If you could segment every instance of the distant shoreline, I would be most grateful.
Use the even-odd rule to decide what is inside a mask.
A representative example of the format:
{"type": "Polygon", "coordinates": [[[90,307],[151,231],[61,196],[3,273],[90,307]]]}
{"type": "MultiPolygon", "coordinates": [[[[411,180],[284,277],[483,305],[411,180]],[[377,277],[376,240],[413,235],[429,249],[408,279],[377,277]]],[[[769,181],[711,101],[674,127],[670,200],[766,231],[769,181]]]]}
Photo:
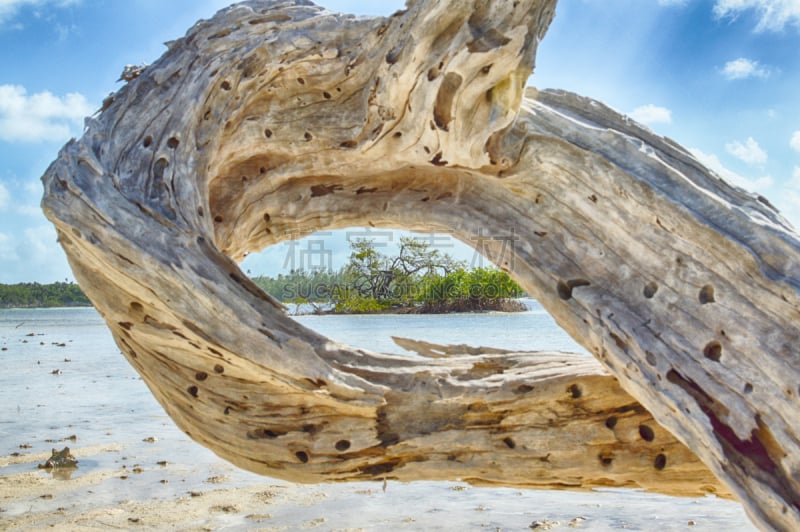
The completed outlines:
{"type": "Polygon", "coordinates": [[[0,304],[0,310],[36,310],[59,309],[68,309],[73,308],[77,309],[90,308],[94,308],[92,304],[72,303],[73,304],[55,305],[31,305],[25,306],[0,304]]]}
{"type": "Polygon", "coordinates": [[[529,309],[521,302],[514,299],[505,299],[501,300],[481,300],[477,301],[461,300],[447,302],[425,303],[420,305],[404,306],[395,306],[375,311],[362,312],[338,311],[334,309],[320,310],[313,310],[307,314],[326,315],[343,315],[408,314],[444,314],[467,313],[496,312],[523,312],[529,309]]]}
{"type": "MultiPolygon", "coordinates": [[[[447,303],[429,303],[417,306],[402,306],[392,307],[373,312],[342,312],[331,309],[312,309],[307,312],[291,315],[364,315],[387,314],[444,314],[467,313],[496,312],[524,312],[529,309],[517,299],[483,302],[479,305],[470,305],[468,301],[458,301],[447,303]]],[[[92,304],[81,304],[53,305],[32,305],[24,306],[4,305],[0,304],[0,310],[37,310],[60,309],[78,309],[93,308],[92,304]]],[[[287,307],[292,304],[283,302],[287,307]]]]}

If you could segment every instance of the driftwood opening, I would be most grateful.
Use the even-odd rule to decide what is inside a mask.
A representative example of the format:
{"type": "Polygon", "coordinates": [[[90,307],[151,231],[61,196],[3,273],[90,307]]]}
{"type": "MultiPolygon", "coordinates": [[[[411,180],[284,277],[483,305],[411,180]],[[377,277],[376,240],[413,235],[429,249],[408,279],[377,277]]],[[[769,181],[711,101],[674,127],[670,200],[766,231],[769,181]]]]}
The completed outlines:
{"type": "Polygon", "coordinates": [[[82,139],[68,143],[45,174],[44,211],[56,228],[77,279],[106,321],[120,347],[174,421],[195,440],[241,467],[264,474],[302,482],[379,478],[462,479],[479,484],[581,489],[597,486],[634,486],[676,495],[734,494],[762,527],[800,528],[800,357],[797,353],[800,274],[798,236],[766,201],[725,184],[680,147],[594,101],[568,93],[525,88],[537,48],[554,14],[555,0],[409,2],[408,9],[387,18],[357,18],[323,11],[307,1],[254,0],[235,5],[194,26],[156,62],[135,75],[88,124],[82,139]],[[509,271],[596,360],[560,354],[460,350],[451,357],[415,360],[348,348],[296,324],[235,266],[246,253],[317,230],[355,225],[449,231],[467,243],[483,236],[513,235],[513,254],[502,255],[503,239],[491,240],[500,267],[509,271]]]}

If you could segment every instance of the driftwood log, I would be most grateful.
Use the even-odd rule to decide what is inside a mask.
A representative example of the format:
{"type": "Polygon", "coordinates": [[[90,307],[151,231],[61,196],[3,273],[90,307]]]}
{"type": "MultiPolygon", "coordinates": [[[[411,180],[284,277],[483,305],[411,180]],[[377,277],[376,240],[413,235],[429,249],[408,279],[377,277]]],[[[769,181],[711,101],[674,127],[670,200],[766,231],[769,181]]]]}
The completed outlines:
{"type": "MultiPolygon", "coordinates": [[[[387,18],[359,18],[329,13],[306,1],[255,0],[235,5],[194,26],[155,63],[139,71],[88,123],[83,137],[66,145],[44,176],[44,212],[55,225],[77,279],[106,321],[120,347],[174,421],[194,439],[238,466],[267,475],[303,482],[361,479],[461,479],[482,484],[578,489],[596,486],[634,486],[675,494],[733,493],[760,527],[800,530],[800,239],[766,200],[729,186],[676,145],[595,101],[564,92],[525,89],[538,46],[554,14],[555,0],[488,2],[482,0],[410,1],[407,9],[387,18]],[[235,263],[250,252],[318,229],[366,226],[448,231],[486,252],[546,308],[559,324],[596,357],[480,350],[436,358],[389,356],[341,345],[299,325],[243,275],[235,263]]],[[[419,351],[446,354],[447,348],[419,344],[419,351]]]]}

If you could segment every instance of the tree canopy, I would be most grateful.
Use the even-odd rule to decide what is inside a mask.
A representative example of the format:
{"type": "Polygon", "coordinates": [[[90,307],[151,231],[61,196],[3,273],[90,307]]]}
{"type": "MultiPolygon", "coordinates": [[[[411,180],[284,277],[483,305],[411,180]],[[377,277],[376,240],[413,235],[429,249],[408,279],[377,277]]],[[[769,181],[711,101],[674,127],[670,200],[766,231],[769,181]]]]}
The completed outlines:
{"type": "Polygon", "coordinates": [[[407,312],[437,312],[491,310],[521,310],[512,306],[508,300],[523,295],[521,288],[504,272],[495,268],[477,268],[469,270],[464,263],[418,239],[402,237],[396,255],[385,255],[378,250],[376,244],[371,239],[355,239],[350,244],[351,250],[348,263],[336,272],[324,269],[305,270],[293,270],[289,274],[276,277],[258,276],[253,279],[260,287],[277,299],[289,303],[329,303],[335,313],[373,313],[393,310],[407,312]]]}
{"type": "Polygon", "coordinates": [[[91,306],[90,302],[77,284],[68,282],[57,282],[50,284],[29,283],[7,284],[0,284],[0,308],[38,308],[84,306],[91,306]]]}

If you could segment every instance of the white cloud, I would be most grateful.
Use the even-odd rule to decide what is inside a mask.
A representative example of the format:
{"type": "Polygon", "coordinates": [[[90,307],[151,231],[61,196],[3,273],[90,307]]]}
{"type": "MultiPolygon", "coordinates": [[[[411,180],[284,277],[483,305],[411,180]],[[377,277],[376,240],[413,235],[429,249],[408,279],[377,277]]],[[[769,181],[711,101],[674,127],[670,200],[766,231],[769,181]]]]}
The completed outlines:
{"type": "Polygon", "coordinates": [[[13,283],[30,281],[45,282],[51,282],[73,277],[65,256],[56,241],[56,231],[50,223],[42,225],[20,228],[13,233],[5,232],[0,232],[0,261],[4,265],[0,272],[0,283],[13,283]]]}
{"type": "Polygon", "coordinates": [[[670,110],[666,108],[657,106],[652,104],[641,106],[634,110],[630,115],[633,119],[644,124],[666,123],[667,124],[671,123],[672,118],[670,110]]]}
{"type": "Polygon", "coordinates": [[[755,29],[757,32],[766,31],[781,31],[788,25],[800,26],[800,3],[796,0],[716,0],[713,10],[716,17],[723,18],[736,19],[742,12],[753,9],[758,13],[759,21],[755,29]]]}
{"type": "Polygon", "coordinates": [[[716,155],[712,154],[707,154],[696,148],[688,149],[692,155],[705,166],[713,171],[726,181],[741,188],[751,191],[761,191],[768,188],[774,184],[774,179],[770,176],[765,176],[755,179],[748,179],[736,173],[725,167],[716,155]]]}
{"type": "Polygon", "coordinates": [[[726,144],[726,150],[733,156],[749,164],[763,164],[767,162],[768,158],[767,154],[752,137],[748,137],[748,139],[743,143],[736,141],[726,144]]]}
{"type": "Polygon", "coordinates": [[[41,195],[43,191],[43,182],[39,179],[34,180],[30,180],[24,183],[23,187],[26,192],[30,194],[41,195]]]}
{"type": "Polygon", "coordinates": [[[84,96],[78,93],[70,93],[61,97],[54,95],[48,91],[28,95],[24,87],[16,85],[0,85],[0,140],[13,142],[66,141],[72,134],[80,132],[84,117],[92,113],[93,109],[84,96]]]}
{"type": "Polygon", "coordinates": [[[800,166],[795,166],[793,170],[793,175],[784,185],[776,195],[775,200],[776,205],[795,228],[800,228],[800,166]]]}
{"type": "Polygon", "coordinates": [[[723,68],[722,73],[725,78],[729,80],[734,80],[752,78],[765,78],[769,77],[770,73],[769,69],[761,65],[756,61],[745,58],[740,58],[727,62],[723,68]]]}
{"type": "Polygon", "coordinates": [[[27,6],[32,6],[34,7],[48,5],[53,5],[57,7],[62,7],[79,3],[82,0],[0,0],[0,25],[13,18],[22,7],[27,6]]]}
{"type": "Polygon", "coordinates": [[[7,188],[0,182],[0,211],[4,210],[8,206],[10,199],[10,194],[7,188]]]}
{"type": "Polygon", "coordinates": [[[21,216],[34,217],[40,217],[43,215],[43,211],[39,205],[31,204],[24,204],[16,207],[15,212],[21,216]]]}
{"type": "Polygon", "coordinates": [[[790,144],[791,148],[796,151],[800,152],[800,130],[796,131],[795,131],[791,139],[790,144]]]}
{"type": "Polygon", "coordinates": [[[7,263],[18,259],[14,245],[14,238],[4,233],[0,232],[0,261],[7,263]]]}

